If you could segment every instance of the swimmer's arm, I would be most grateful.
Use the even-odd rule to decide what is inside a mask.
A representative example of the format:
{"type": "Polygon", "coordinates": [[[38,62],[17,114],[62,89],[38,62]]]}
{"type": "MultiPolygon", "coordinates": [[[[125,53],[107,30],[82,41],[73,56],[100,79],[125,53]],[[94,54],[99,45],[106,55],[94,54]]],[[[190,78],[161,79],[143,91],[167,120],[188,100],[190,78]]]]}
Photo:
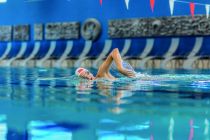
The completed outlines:
{"type": "Polygon", "coordinates": [[[122,66],[121,62],[122,63],[121,55],[120,57],[119,51],[118,49],[114,49],[108,56],[104,62],[100,65],[98,70],[97,77],[104,77],[109,74],[110,74],[109,71],[110,67],[112,63],[113,59],[115,59],[117,67],[117,68],[121,68],[122,66]]]}
{"type": "Polygon", "coordinates": [[[123,68],[122,63],[123,60],[122,59],[118,49],[117,48],[113,50],[102,64],[99,68],[97,75],[99,77],[104,77],[105,74],[110,74],[109,71],[111,65],[113,61],[114,61],[119,72],[126,76],[131,77],[135,76],[134,75],[133,72],[127,70],[123,68]]]}

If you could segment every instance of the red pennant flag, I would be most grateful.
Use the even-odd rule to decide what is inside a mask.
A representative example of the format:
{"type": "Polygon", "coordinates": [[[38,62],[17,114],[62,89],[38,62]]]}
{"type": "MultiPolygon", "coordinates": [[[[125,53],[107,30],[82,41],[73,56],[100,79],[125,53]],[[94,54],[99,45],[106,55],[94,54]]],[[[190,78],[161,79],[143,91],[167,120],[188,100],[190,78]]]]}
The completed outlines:
{"type": "Polygon", "coordinates": [[[150,5],[153,13],[154,10],[155,0],[150,0],[150,5]]]}
{"type": "Polygon", "coordinates": [[[100,0],[100,5],[102,5],[102,0],[100,0]]]}
{"type": "Polygon", "coordinates": [[[195,5],[195,4],[191,2],[190,5],[190,11],[193,18],[194,18],[195,5]]]}

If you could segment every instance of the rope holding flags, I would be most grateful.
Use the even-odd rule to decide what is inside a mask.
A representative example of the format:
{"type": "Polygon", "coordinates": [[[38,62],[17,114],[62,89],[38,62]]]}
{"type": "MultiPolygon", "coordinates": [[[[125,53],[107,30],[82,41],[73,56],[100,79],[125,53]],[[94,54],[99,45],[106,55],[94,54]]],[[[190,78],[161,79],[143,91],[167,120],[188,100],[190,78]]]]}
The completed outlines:
{"type": "Polygon", "coordinates": [[[198,6],[205,6],[206,12],[206,16],[208,19],[210,10],[210,5],[208,4],[193,2],[192,2],[181,0],[169,0],[169,3],[171,15],[173,15],[174,11],[174,3],[177,2],[178,3],[189,4],[190,9],[190,13],[192,16],[192,18],[194,18],[195,8],[196,4],[198,6]]]}
{"type": "MultiPolygon", "coordinates": [[[[175,14],[174,13],[174,8],[175,2],[178,3],[189,4],[190,12],[190,13],[192,16],[192,18],[194,18],[195,8],[195,6],[199,5],[200,6],[205,6],[206,13],[206,17],[209,18],[210,10],[210,4],[200,3],[187,1],[185,0],[169,0],[169,6],[171,15],[175,14]]],[[[155,0],[149,0],[150,2],[150,7],[152,11],[153,12],[154,12],[155,2],[155,0]]],[[[130,0],[123,0],[125,1],[126,9],[129,10],[129,6],[130,0]]],[[[103,0],[99,0],[101,6],[103,4],[103,0]]]]}

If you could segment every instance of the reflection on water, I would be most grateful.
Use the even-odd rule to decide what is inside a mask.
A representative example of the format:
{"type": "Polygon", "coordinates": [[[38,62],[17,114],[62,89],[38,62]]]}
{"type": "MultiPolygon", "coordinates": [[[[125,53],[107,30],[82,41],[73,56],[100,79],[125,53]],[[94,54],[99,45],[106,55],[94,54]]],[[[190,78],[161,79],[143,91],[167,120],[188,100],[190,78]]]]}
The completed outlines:
{"type": "Polygon", "coordinates": [[[6,140],[7,130],[8,132],[7,128],[8,129],[7,127],[6,120],[7,120],[6,115],[0,115],[0,139],[2,140],[6,140]]]}
{"type": "Polygon", "coordinates": [[[147,74],[143,72],[133,79],[121,77],[114,81],[109,81],[104,79],[100,79],[96,81],[89,81],[80,79],[74,75],[74,69],[15,68],[0,68],[0,114],[4,114],[0,119],[0,139],[71,139],[76,140],[89,139],[110,140],[108,139],[121,140],[127,139],[132,140],[162,140],[166,139],[170,140],[185,139],[191,140],[195,139],[199,139],[209,140],[209,136],[210,86],[210,73],[199,71],[197,73],[193,72],[180,71],[172,73],[167,71],[154,71],[147,74]]]}
{"type": "Polygon", "coordinates": [[[66,139],[70,140],[72,139],[72,135],[71,130],[70,130],[64,126],[60,125],[53,122],[45,121],[46,122],[38,121],[31,121],[28,126],[28,130],[29,138],[31,140],[56,140],[61,139],[65,140],[66,139]]]}

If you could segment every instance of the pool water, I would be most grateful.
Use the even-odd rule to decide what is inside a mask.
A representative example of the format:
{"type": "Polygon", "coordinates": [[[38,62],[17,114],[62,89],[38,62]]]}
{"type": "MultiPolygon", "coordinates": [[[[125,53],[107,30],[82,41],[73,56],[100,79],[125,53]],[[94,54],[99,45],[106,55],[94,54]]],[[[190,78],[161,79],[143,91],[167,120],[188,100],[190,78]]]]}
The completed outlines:
{"type": "MultiPolygon", "coordinates": [[[[158,70],[150,70],[144,71],[140,70],[136,70],[138,73],[136,78],[125,78],[115,73],[119,78],[115,81],[110,81],[103,79],[92,81],[83,80],[74,75],[75,69],[35,68],[0,68],[0,139],[17,140],[100,140],[194,140],[210,140],[209,130],[210,108],[210,71],[190,71],[178,70],[174,71],[158,70]]],[[[94,74],[98,71],[94,69],[90,69],[94,74]]]]}

